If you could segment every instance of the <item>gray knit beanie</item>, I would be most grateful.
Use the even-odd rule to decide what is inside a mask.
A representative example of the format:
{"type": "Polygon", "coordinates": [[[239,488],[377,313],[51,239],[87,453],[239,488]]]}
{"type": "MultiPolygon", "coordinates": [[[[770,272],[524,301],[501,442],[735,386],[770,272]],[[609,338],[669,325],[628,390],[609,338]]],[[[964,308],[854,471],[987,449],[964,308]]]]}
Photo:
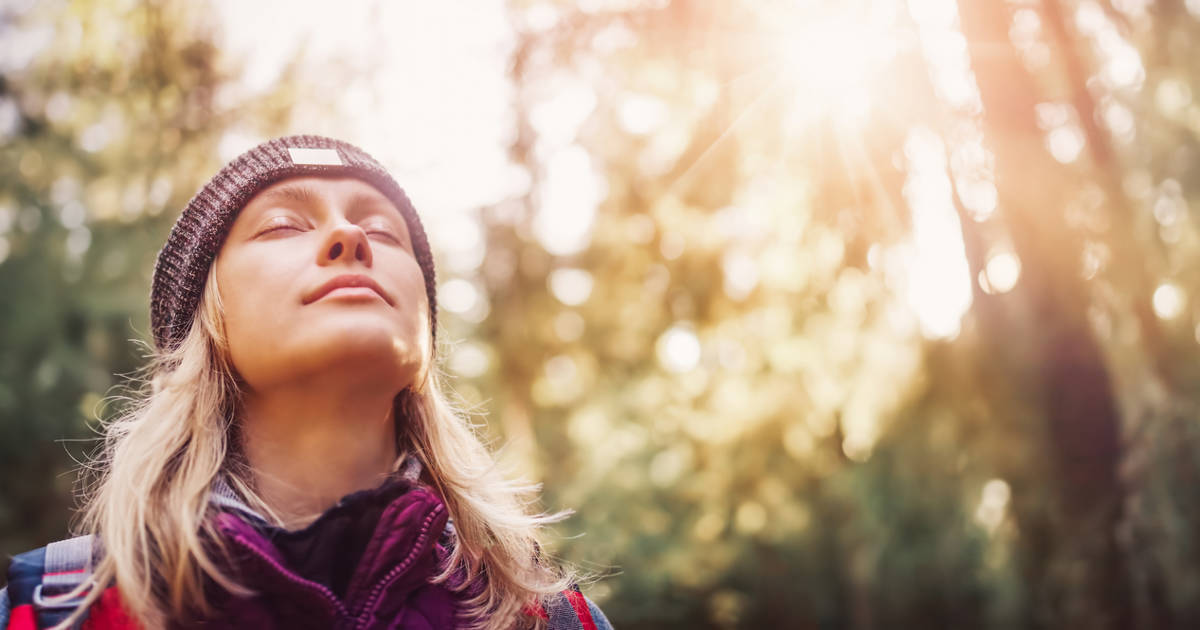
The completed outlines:
{"type": "Polygon", "coordinates": [[[430,312],[431,332],[436,343],[436,280],[433,260],[423,226],[406,194],[381,164],[360,148],[340,140],[314,135],[294,135],[267,141],[242,154],[223,167],[189,202],[176,222],[156,261],[151,290],[151,325],[155,343],[160,351],[174,350],[188,333],[211,266],[239,211],[259,191],[277,181],[291,177],[311,175],[345,175],[357,177],[371,184],[394,203],[406,221],[417,261],[423,271],[430,312]]]}

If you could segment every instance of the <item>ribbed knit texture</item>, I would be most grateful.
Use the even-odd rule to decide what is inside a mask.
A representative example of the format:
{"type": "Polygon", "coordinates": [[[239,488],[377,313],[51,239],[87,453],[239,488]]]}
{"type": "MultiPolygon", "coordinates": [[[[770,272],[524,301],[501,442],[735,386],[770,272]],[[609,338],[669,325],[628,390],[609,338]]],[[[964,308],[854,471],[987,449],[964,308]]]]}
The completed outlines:
{"type": "Polygon", "coordinates": [[[357,177],[371,184],[394,203],[406,221],[417,261],[422,269],[429,303],[431,330],[436,348],[436,279],[433,259],[422,223],[403,190],[380,163],[360,148],[340,140],[316,135],[294,135],[267,141],[242,154],[223,167],[189,202],[174,225],[156,261],[151,292],[151,325],[155,343],[160,351],[174,349],[188,334],[211,266],[239,212],[256,193],[275,182],[291,177],[311,175],[345,175],[357,177]],[[344,165],[293,163],[288,147],[335,149],[344,165]]]}

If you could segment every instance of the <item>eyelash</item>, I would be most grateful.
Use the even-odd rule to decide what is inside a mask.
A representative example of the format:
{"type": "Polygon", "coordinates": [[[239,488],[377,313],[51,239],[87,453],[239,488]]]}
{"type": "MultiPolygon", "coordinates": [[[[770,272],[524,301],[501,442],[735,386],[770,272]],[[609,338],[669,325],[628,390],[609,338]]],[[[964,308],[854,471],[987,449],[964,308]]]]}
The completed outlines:
{"type": "MultiPolygon", "coordinates": [[[[286,224],[276,224],[269,227],[258,234],[259,236],[283,229],[298,229],[294,225],[286,224]]],[[[382,230],[366,230],[366,234],[380,234],[386,236],[399,243],[399,238],[394,234],[388,231],[382,230]]]]}

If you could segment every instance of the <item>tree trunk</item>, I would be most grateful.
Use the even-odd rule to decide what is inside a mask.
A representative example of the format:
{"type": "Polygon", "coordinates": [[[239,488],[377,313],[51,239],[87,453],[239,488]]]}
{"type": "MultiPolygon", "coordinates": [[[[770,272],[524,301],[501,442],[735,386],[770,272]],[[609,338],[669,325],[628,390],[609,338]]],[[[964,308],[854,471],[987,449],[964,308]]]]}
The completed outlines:
{"type": "Polygon", "coordinates": [[[1080,270],[1081,239],[1067,224],[1064,212],[1077,176],[1050,157],[1035,119],[1038,89],[1008,38],[1010,19],[1006,3],[959,0],[959,12],[982,102],[985,138],[994,155],[996,185],[1000,198],[1000,218],[1005,221],[1024,272],[1013,299],[1025,299],[1032,315],[1035,353],[1031,367],[1041,384],[1040,403],[1047,423],[1048,453],[1058,471],[1057,529],[1051,533],[1056,553],[1047,583],[1039,586],[1037,606],[1050,614],[1044,620],[1050,627],[1100,629],[1130,627],[1131,603],[1123,555],[1115,537],[1122,518],[1122,490],[1117,470],[1121,459],[1120,422],[1112,385],[1100,346],[1092,334],[1086,315],[1089,298],[1080,270]]]}

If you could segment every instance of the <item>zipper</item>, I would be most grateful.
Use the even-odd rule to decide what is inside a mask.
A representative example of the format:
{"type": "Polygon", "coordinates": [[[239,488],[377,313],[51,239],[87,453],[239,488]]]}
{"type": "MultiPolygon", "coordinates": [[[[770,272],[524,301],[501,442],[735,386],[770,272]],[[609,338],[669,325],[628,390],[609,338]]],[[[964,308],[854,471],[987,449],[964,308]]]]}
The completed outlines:
{"type": "Polygon", "coordinates": [[[356,630],[366,630],[379,604],[379,600],[388,586],[411,566],[420,551],[429,537],[429,532],[432,521],[446,509],[444,504],[438,503],[426,517],[421,526],[421,530],[411,550],[401,563],[388,572],[372,589],[364,605],[363,610],[355,626],[356,630]]]}
{"type": "Polygon", "coordinates": [[[264,563],[275,572],[293,584],[316,594],[327,604],[332,606],[337,617],[344,619],[350,617],[349,612],[345,606],[330,589],[319,583],[308,580],[295,575],[284,567],[276,560],[263,552],[242,534],[235,534],[233,539],[264,563]]]}

